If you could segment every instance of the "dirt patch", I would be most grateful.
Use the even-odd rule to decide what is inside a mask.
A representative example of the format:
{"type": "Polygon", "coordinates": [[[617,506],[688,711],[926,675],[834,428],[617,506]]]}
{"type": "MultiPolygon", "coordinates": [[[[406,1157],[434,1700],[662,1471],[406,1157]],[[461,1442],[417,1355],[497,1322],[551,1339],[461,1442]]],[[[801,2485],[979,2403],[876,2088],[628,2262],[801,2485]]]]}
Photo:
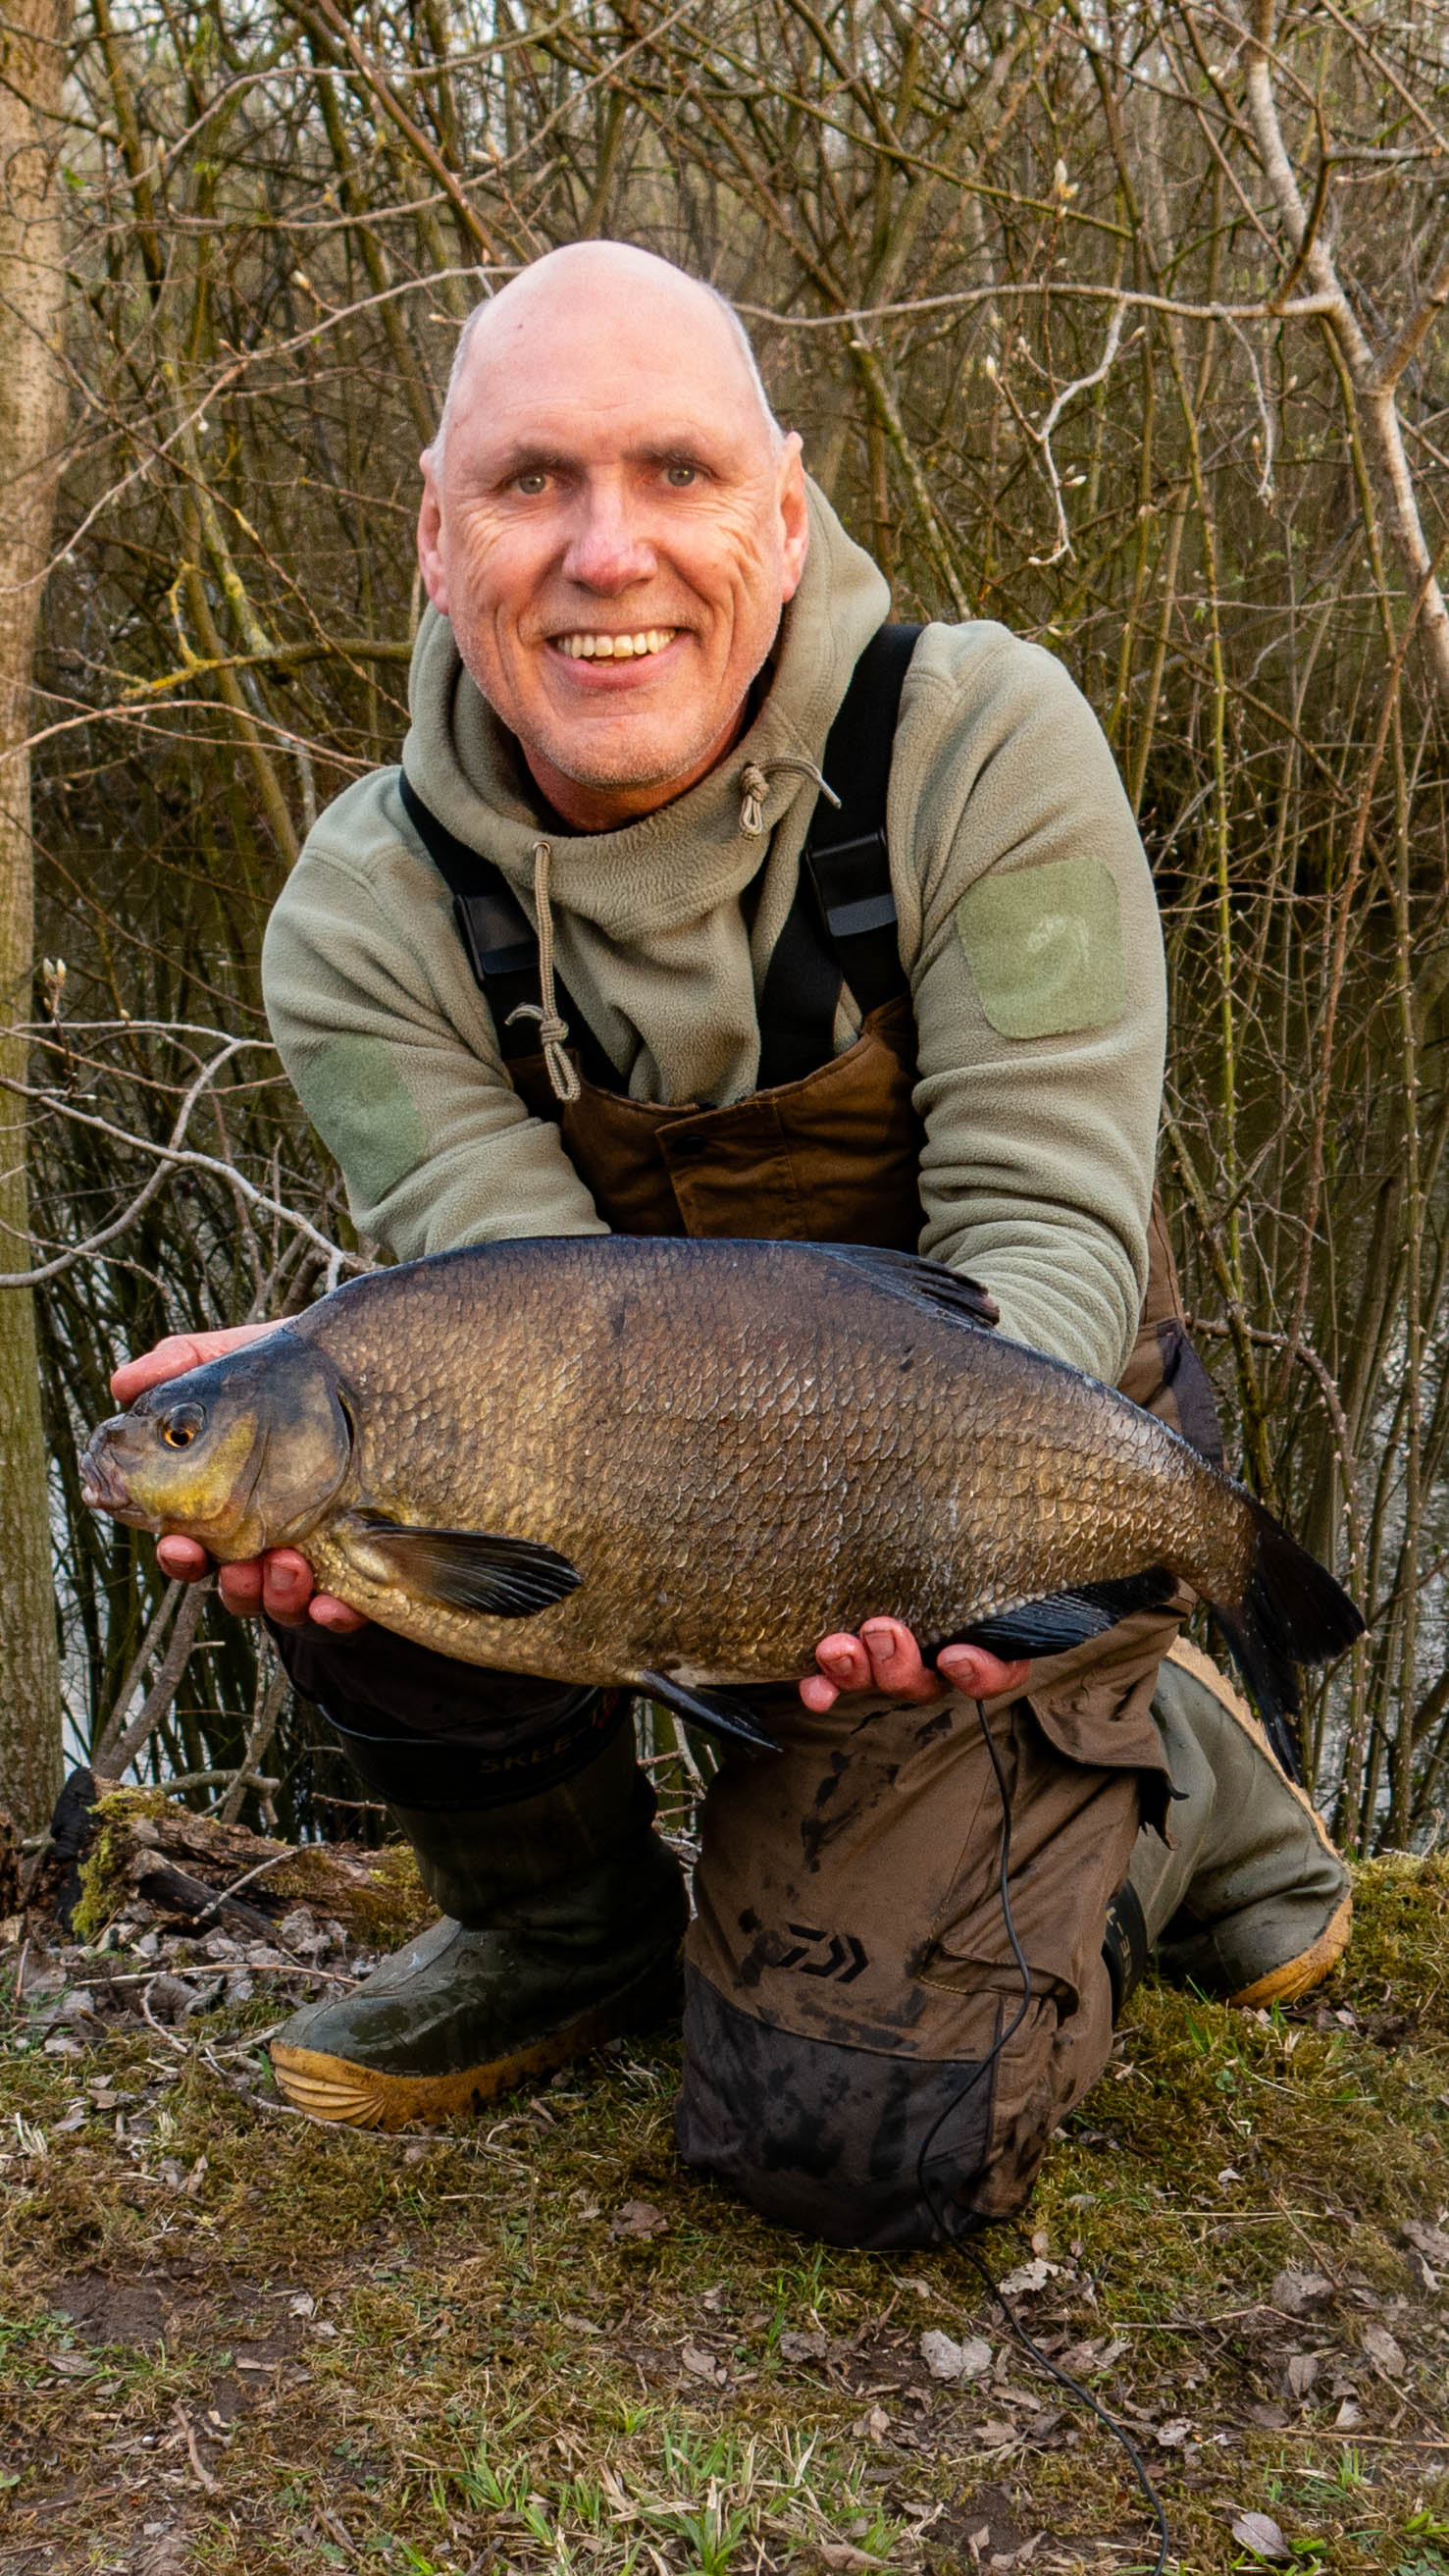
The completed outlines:
{"type": "Polygon", "coordinates": [[[171,2305],[158,2284],[147,2281],[116,2281],[94,2272],[59,2280],[51,2295],[51,2306],[67,2318],[83,2341],[96,2346],[116,2345],[143,2348],[158,2345],[166,2330],[171,2305]]]}

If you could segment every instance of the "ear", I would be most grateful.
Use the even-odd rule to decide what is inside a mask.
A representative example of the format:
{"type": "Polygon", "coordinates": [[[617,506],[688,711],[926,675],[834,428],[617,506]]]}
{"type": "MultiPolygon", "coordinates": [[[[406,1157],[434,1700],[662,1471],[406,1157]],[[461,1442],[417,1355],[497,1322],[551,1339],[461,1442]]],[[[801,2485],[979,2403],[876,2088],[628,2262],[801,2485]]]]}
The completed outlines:
{"type": "Polygon", "coordinates": [[[794,597],[803,573],[809,546],[809,518],[802,443],[798,433],[790,432],[785,439],[778,470],[777,500],[782,526],[782,604],[794,597]]]}
{"type": "Polygon", "coordinates": [[[434,451],[430,448],[424,451],[420,460],[424,481],[423,493],[419,511],[417,539],[419,566],[430,603],[442,615],[448,615],[448,594],[442,547],[442,501],[434,465],[434,451]]]}

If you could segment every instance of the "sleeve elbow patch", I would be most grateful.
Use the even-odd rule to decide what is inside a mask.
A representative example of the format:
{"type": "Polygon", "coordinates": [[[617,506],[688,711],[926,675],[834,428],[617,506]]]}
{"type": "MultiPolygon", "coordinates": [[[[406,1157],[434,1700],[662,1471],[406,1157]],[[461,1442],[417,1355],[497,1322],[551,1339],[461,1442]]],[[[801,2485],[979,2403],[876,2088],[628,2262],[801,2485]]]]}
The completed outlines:
{"type": "Polygon", "coordinates": [[[423,1120],[390,1050],[381,1040],[348,1036],[329,1041],[294,1074],[294,1083],[310,1122],[340,1166],[351,1189],[362,1203],[375,1205],[423,1159],[428,1144],[423,1120]]]}
{"type": "Polygon", "coordinates": [[[1099,859],[1080,857],[986,875],[962,897],[956,908],[956,925],[986,1020],[997,1033],[1016,1039],[1034,1039],[1112,1025],[1123,1018],[1128,1003],[1117,879],[1099,859]]]}

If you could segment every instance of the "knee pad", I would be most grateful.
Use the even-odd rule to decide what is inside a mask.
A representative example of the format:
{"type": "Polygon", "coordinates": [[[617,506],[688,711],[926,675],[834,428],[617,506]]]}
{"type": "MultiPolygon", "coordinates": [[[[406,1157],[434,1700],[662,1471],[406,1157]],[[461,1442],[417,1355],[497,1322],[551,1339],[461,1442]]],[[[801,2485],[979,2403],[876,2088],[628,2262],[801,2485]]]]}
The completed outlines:
{"type": "Polygon", "coordinates": [[[827,2242],[872,2250],[951,2243],[985,2223],[970,2208],[970,2193],[990,2154],[995,2069],[978,2061],[933,2062],[863,2050],[775,2027],[733,2007],[695,1970],[686,1971],[684,2082],[675,2116],[676,2140],[684,2161],[726,2183],[771,2220],[827,2242]]]}

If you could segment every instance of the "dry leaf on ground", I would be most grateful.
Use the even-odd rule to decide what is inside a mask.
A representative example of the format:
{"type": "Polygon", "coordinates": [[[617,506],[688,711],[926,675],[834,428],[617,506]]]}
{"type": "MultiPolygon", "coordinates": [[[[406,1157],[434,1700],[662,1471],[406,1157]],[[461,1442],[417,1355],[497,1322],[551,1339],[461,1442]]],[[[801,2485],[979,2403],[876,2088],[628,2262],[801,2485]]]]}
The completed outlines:
{"type": "Polygon", "coordinates": [[[610,2223],[610,2234],[615,2238],[631,2238],[647,2239],[669,2232],[671,2222],[659,2208],[644,2201],[632,2200],[622,2205],[610,2223]]]}
{"type": "Polygon", "coordinates": [[[993,2356],[992,2347],[983,2339],[974,2337],[958,2343],[943,2332],[933,2329],[920,2336],[919,2350],[932,2377],[943,2382],[955,2382],[980,2378],[990,2368],[993,2356]]]}
{"type": "Polygon", "coordinates": [[[1033,2294],[1045,2287],[1048,2281],[1060,2274],[1061,2266],[1037,2256],[1009,2273],[999,2285],[1003,2294],[1008,2297],[1033,2294]]]}
{"type": "Polygon", "coordinates": [[[1363,2329],[1361,2340],[1363,2348],[1378,2369],[1388,2378],[1400,2378],[1407,2367],[1404,2351],[1387,2328],[1372,2322],[1363,2329]]]}
{"type": "Polygon", "coordinates": [[[1258,2511],[1243,2511],[1234,2518],[1230,2526],[1232,2537],[1262,2560],[1269,2563],[1286,2563],[1292,2554],[1281,2528],[1272,2517],[1258,2511]]]}
{"type": "Polygon", "coordinates": [[[1275,2278],[1269,2295],[1271,2304],[1297,2317],[1327,2303],[1335,2296],[1335,2284],[1324,2274],[1293,2268],[1282,2270],[1275,2278]]]}

